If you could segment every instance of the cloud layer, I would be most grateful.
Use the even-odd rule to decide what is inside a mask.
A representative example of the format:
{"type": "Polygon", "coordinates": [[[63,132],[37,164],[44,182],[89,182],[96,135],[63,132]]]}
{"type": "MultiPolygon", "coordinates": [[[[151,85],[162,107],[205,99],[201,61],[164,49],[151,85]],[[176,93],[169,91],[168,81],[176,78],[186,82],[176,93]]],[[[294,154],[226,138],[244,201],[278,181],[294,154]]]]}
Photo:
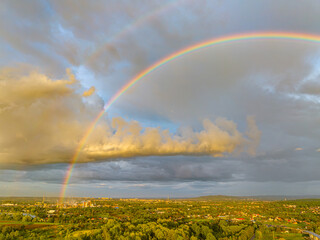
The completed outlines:
{"type": "MultiPolygon", "coordinates": [[[[8,68],[0,70],[0,99],[1,103],[0,120],[1,131],[0,146],[2,151],[0,160],[2,165],[37,164],[64,162],[69,162],[79,142],[85,133],[86,128],[104,106],[102,100],[91,92],[85,95],[85,99],[80,95],[81,86],[77,81],[72,73],[68,69],[66,80],[53,80],[37,71],[32,71],[24,75],[20,75],[18,69],[8,68]],[[91,96],[91,101],[86,99],[91,96]]],[[[168,130],[162,130],[158,127],[143,127],[136,121],[125,121],[122,117],[112,118],[110,125],[105,117],[101,119],[89,138],[80,155],[79,162],[102,160],[143,156],[202,155],[221,156],[225,154],[248,152],[253,156],[260,139],[260,133],[252,116],[248,118],[248,131],[244,134],[239,132],[234,122],[221,118],[217,119],[214,123],[207,119],[203,120],[201,131],[195,131],[189,127],[182,128],[175,135],[168,130]]]]}

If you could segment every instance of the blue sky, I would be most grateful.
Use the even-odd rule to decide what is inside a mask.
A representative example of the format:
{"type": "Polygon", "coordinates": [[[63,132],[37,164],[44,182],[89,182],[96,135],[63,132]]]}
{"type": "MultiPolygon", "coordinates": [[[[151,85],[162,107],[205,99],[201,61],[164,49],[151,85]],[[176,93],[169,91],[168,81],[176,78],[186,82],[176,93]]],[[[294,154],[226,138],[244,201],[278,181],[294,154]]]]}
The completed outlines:
{"type": "MultiPolygon", "coordinates": [[[[157,197],[181,197],[217,194],[240,195],[287,194],[291,195],[320,194],[320,177],[318,173],[320,152],[319,110],[320,94],[319,74],[320,44],[301,41],[275,40],[257,40],[223,44],[194,52],[163,66],[144,78],[117,100],[99,122],[85,144],[72,174],[66,196],[157,197]]],[[[271,31],[305,33],[320,35],[320,4],[318,0],[296,1],[289,0],[271,1],[193,1],[189,0],[171,1],[1,1],[0,7],[0,195],[57,196],[73,154],[88,126],[103,108],[104,104],[125,84],[137,74],[164,57],[188,46],[213,38],[241,33],[271,31]],[[82,94],[92,87],[96,90],[88,95],[82,94]]]]}

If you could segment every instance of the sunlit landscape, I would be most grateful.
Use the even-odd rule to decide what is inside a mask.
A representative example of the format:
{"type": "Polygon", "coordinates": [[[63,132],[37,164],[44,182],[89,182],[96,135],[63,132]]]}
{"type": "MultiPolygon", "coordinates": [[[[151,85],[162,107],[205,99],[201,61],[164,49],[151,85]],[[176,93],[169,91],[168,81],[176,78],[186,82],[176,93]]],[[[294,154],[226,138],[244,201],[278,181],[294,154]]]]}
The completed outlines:
{"type": "Polygon", "coordinates": [[[2,232],[1,238],[14,239],[48,239],[52,238],[63,239],[226,239],[308,239],[320,233],[319,221],[320,207],[320,200],[301,199],[297,200],[265,200],[246,197],[209,196],[191,199],[120,199],[98,198],[67,198],[63,204],[56,198],[14,198],[8,199],[2,198],[0,221],[2,232]]]}

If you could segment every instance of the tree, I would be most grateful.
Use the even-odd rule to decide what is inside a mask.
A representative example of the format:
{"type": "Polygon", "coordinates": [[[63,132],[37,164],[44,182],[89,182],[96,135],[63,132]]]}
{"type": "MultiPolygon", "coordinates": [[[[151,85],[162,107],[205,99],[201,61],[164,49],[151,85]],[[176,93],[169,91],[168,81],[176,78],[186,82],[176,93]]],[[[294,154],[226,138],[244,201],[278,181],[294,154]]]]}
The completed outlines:
{"type": "Polygon", "coordinates": [[[206,237],[206,240],[216,240],[215,236],[211,233],[208,233],[206,237]]]}
{"type": "Polygon", "coordinates": [[[263,239],[263,235],[261,231],[257,230],[255,234],[255,238],[258,240],[259,240],[263,239]]]}
{"type": "Polygon", "coordinates": [[[161,229],[156,229],[155,234],[156,238],[160,240],[165,239],[165,235],[161,229]]]}
{"type": "Polygon", "coordinates": [[[111,236],[110,235],[106,229],[103,229],[102,236],[104,240],[111,240],[111,236]]]}
{"type": "Polygon", "coordinates": [[[0,233],[0,240],[5,240],[5,238],[6,238],[4,234],[0,233]]]}

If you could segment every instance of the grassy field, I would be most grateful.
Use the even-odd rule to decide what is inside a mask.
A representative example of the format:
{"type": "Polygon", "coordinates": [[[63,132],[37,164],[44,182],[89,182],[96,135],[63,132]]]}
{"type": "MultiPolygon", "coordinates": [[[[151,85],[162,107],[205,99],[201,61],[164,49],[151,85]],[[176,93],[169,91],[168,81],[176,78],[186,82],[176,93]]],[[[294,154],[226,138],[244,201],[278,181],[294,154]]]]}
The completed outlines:
{"type": "Polygon", "coordinates": [[[20,226],[24,225],[26,229],[44,228],[47,227],[53,227],[60,224],[41,222],[30,222],[14,221],[0,220],[0,225],[11,226],[20,226]]]}
{"type": "Polygon", "coordinates": [[[4,225],[15,224],[27,224],[29,223],[24,223],[20,221],[12,221],[0,220],[0,225],[4,225]]]}
{"type": "Polygon", "coordinates": [[[300,224],[296,224],[284,222],[278,222],[268,221],[264,221],[263,223],[268,225],[279,226],[285,226],[293,228],[300,228],[301,226],[300,224]]]}
{"type": "MultiPolygon", "coordinates": [[[[305,239],[302,234],[298,233],[274,233],[274,239],[278,239],[293,240],[303,240],[305,239]]],[[[269,233],[271,234],[265,234],[263,237],[264,240],[272,240],[273,238],[273,233],[269,233]]]]}

